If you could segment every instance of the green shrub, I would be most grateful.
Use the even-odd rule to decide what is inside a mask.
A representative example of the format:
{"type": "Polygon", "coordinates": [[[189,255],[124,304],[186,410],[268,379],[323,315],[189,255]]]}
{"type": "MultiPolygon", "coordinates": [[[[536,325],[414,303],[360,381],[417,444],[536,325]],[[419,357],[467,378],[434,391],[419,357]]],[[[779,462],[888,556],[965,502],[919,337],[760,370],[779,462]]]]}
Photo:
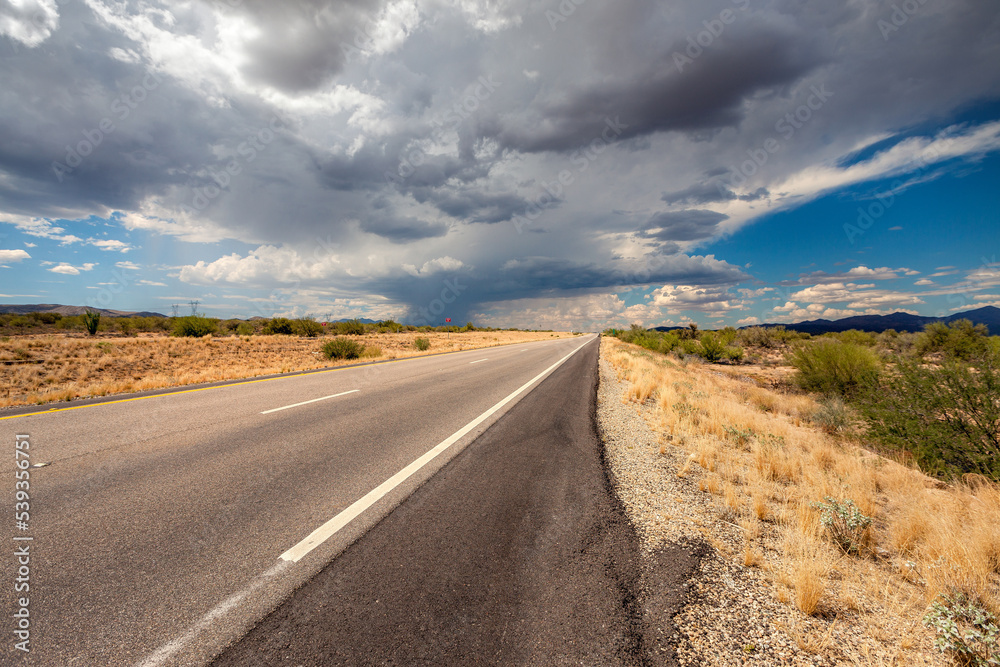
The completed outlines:
{"type": "Polygon", "coordinates": [[[132,334],[136,329],[134,321],[130,318],[123,318],[117,318],[117,324],[118,328],[124,335],[128,336],[132,334]]]}
{"type": "Polygon", "coordinates": [[[878,341],[878,337],[875,333],[854,329],[844,331],[826,334],[823,336],[838,340],[843,343],[847,343],[867,347],[873,347],[878,341]]]}
{"type": "Polygon", "coordinates": [[[431,345],[429,338],[418,337],[414,339],[413,345],[416,349],[421,351],[425,351],[429,349],[431,345]]]}
{"type": "Polygon", "coordinates": [[[247,336],[255,334],[255,329],[253,325],[249,322],[239,322],[235,330],[235,333],[240,336],[247,336]]]}
{"type": "Polygon", "coordinates": [[[302,318],[295,320],[292,324],[292,329],[295,334],[299,336],[310,337],[316,337],[322,334],[324,330],[321,324],[312,319],[306,318],[302,318]]]}
{"type": "Polygon", "coordinates": [[[849,396],[859,391],[861,387],[877,379],[881,366],[878,356],[869,348],[850,343],[842,343],[827,339],[799,345],[786,360],[799,371],[795,380],[805,389],[831,395],[849,396]]]}
{"type": "Polygon", "coordinates": [[[172,335],[176,337],[202,337],[207,335],[216,333],[217,329],[217,321],[200,315],[191,315],[189,316],[175,318],[173,333],[172,335]]]}
{"type": "Polygon", "coordinates": [[[983,607],[973,603],[964,595],[959,592],[951,595],[943,595],[933,603],[923,620],[924,624],[936,631],[935,646],[943,653],[947,654],[957,664],[973,667],[1000,666],[1000,647],[997,642],[1000,631],[995,617],[983,607]]]}
{"type": "Polygon", "coordinates": [[[863,514],[850,499],[839,501],[829,496],[825,496],[826,503],[812,503],[813,508],[821,510],[821,522],[833,542],[847,554],[857,554],[869,543],[869,529],[873,519],[863,514]]]}
{"type": "Polygon", "coordinates": [[[725,349],[723,357],[735,363],[740,362],[744,356],[744,352],[743,348],[736,346],[730,346],[725,349]]]}
{"type": "Polygon", "coordinates": [[[941,353],[947,358],[969,361],[983,356],[988,353],[990,346],[987,326],[980,324],[974,326],[970,320],[963,319],[947,324],[937,322],[928,324],[923,332],[918,338],[916,346],[918,354],[925,355],[932,353],[941,353]]]}
{"type": "Polygon", "coordinates": [[[339,335],[363,335],[365,332],[365,328],[364,323],[357,319],[340,322],[335,322],[334,327],[335,332],[339,335]]]}
{"type": "Polygon", "coordinates": [[[323,354],[329,359],[356,359],[360,357],[364,350],[364,346],[359,342],[349,339],[340,337],[336,337],[324,344],[322,348],[323,354]]]}
{"type": "Polygon", "coordinates": [[[281,317],[271,318],[264,326],[263,329],[263,335],[293,335],[293,324],[291,320],[281,317]]]}
{"type": "Polygon", "coordinates": [[[377,322],[376,327],[380,333],[397,333],[401,330],[403,325],[391,319],[390,319],[377,322]]]}
{"type": "Polygon", "coordinates": [[[916,359],[900,359],[884,382],[872,382],[856,403],[867,423],[869,436],[885,448],[912,453],[917,464],[927,473],[947,478],[971,472],[982,474],[1000,481],[1000,384],[1000,357],[988,356],[974,367],[967,362],[952,360],[938,366],[925,365],[916,359]]]}
{"type": "Polygon", "coordinates": [[[829,396],[819,401],[820,408],[813,415],[811,420],[826,432],[832,434],[840,431],[847,427],[850,423],[850,413],[848,407],[839,396],[829,396]]]}
{"type": "Polygon", "coordinates": [[[717,334],[721,342],[726,346],[732,346],[737,337],[737,330],[730,326],[717,331],[717,334]]]}
{"type": "Polygon", "coordinates": [[[704,332],[701,337],[700,342],[702,350],[701,354],[707,361],[714,362],[721,360],[725,354],[726,346],[722,341],[718,335],[712,332],[704,332]]]}
{"type": "Polygon", "coordinates": [[[221,323],[221,328],[225,331],[232,333],[235,333],[241,321],[237,319],[229,319],[221,323]]]}
{"type": "Polygon", "coordinates": [[[83,315],[84,325],[89,335],[94,335],[96,334],[100,324],[101,316],[99,312],[87,309],[83,315]]]}
{"type": "Polygon", "coordinates": [[[467,332],[471,331],[475,331],[476,329],[475,325],[470,321],[465,324],[462,330],[467,332]]]}

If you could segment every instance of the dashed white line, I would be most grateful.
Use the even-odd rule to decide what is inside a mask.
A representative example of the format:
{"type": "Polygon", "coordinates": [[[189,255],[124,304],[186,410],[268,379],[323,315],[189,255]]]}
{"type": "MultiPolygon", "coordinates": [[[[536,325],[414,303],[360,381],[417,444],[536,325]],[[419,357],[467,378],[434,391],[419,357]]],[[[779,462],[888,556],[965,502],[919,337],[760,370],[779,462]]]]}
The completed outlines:
{"type": "Polygon", "coordinates": [[[538,381],[554,370],[591,341],[587,341],[527,382],[475,419],[369,492],[346,509],[315,530],[303,540],[281,555],[280,560],[297,562],[340,530],[371,506],[402,483],[441,453],[447,449],[538,381]]]}
{"type": "Polygon", "coordinates": [[[479,363],[486,361],[488,361],[488,359],[481,359],[479,360],[470,362],[470,364],[474,364],[479,363]]]}
{"type": "Polygon", "coordinates": [[[260,414],[268,414],[312,403],[342,396],[360,391],[359,389],[355,389],[332,395],[309,400],[298,403],[269,410],[261,412],[260,414]]]}

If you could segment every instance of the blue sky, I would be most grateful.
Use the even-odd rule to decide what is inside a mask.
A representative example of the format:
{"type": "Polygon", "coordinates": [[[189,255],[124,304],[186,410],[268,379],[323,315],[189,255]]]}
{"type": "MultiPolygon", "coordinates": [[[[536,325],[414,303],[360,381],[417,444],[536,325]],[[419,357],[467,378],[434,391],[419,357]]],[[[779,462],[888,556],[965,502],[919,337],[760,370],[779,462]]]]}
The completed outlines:
{"type": "Polygon", "coordinates": [[[826,3],[815,0],[709,0],[589,2],[397,0],[306,1],[287,8],[258,0],[186,3],[30,0],[0,6],[0,302],[85,304],[121,310],[170,311],[195,299],[209,316],[366,317],[437,323],[446,317],[488,325],[591,330],[636,322],[651,326],[696,322],[709,327],[905,311],[934,316],[1000,303],[1000,36],[1000,15],[987,0],[916,3],[901,15],[892,1],[826,3]]]}

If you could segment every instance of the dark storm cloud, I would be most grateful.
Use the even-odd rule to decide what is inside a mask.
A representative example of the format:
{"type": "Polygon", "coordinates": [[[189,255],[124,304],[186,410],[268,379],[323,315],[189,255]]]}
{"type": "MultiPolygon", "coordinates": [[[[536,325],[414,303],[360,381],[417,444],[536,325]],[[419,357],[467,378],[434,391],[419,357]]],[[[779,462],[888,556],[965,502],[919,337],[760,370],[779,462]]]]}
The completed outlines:
{"type": "Polygon", "coordinates": [[[737,200],[750,201],[765,198],[769,193],[766,188],[760,188],[755,192],[738,196],[729,188],[716,179],[715,181],[709,180],[691,185],[687,188],[662,194],[661,200],[669,204],[700,205],[737,200]]]}
{"type": "Polygon", "coordinates": [[[640,236],[644,238],[654,238],[661,241],[694,241],[707,239],[712,237],[718,233],[718,224],[728,219],[727,215],[708,210],[690,209],[679,211],[663,212],[655,215],[646,223],[640,232],[640,236]]]}
{"type": "Polygon", "coordinates": [[[433,223],[410,217],[383,217],[374,215],[360,220],[360,228],[365,232],[379,236],[393,243],[405,243],[421,239],[445,236],[450,228],[446,223],[433,223]]]}
{"type": "Polygon", "coordinates": [[[413,193],[414,198],[420,203],[429,202],[445,213],[460,220],[477,223],[496,223],[510,221],[515,214],[523,213],[530,204],[528,200],[513,194],[505,193],[489,193],[474,189],[467,189],[455,192],[430,188],[418,188],[413,193]]]}
{"type": "Polygon", "coordinates": [[[748,97],[792,83],[822,63],[827,56],[819,48],[817,41],[798,31],[764,25],[752,32],[736,32],[681,70],[675,63],[675,53],[683,53],[685,44],[673,44],[656,55],[648,66],[639,59],[630,68],[583,87],[570,87],[552,98],[544,100],[533,110],[537,118],[523,117],[501,129],[499,136],[503,145],[527,152],[572,150],[602,136],[610,120],[623,126],[618,139],[627,139],[665,131],[695,131],[737,125],[745,116],[744,102],[748,97]]]}

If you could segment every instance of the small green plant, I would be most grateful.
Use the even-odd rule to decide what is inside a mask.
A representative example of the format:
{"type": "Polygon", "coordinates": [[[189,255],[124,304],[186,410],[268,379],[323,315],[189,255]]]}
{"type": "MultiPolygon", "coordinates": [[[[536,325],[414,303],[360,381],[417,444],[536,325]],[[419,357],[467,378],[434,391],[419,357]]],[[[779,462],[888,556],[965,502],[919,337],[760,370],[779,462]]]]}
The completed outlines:
{"type": "Polygon", "coordinates": [[[96,335],[100,322],[101,316],[99,312],[93,310],[87,309],[83,315],[84,321],[84,325],[89,335],[96,335]]]}
{"type": "Polygon", "coordinates": [[[429,338],[418,337],[415,338],[413,343],[415,348],[421,351],[425,351],[429,349],[431,345],[429,338]]]}
{"type": "Polygon", "coordinates": [[[365,325],[359,319],[347,320],[349,321],[338,322],[334,324],[335,332],[339,335],[363,335],[365,332],[365,325]]]}
{"type": "Polygon", "coordinates": [[[832,434],[840,432],[850,424],[850,413],[844,401],[838,396],[831,396],[823,398],[819,402],[819,408],[813,415],[811,420],[826,432],[832,434]]]}
{"type": "Polygon", "coordinates": [[[263,329],[263,335],[291,335],[293,332],[293,324],[291,320],[281,317],[271,318],[264,326],[263,329]]]}
{"type": "Polygon", "coordinates": [[[292,324],[292,330],[295,335],[307,337],[317,337],[323,333],[323,328],[321,324],[310,318],[302,318],[295,320],[292,324]]]}
{"type": "Polygon", "coordinates": [[[970,601],[964,594],[956,592],[950,595],[943,595],[933,603],[923,620],[924,624],[936,631],[935,645],[941,652],[949,655],[957,664],[971,667],[1000,666],[1000,648],[998,648],[998,638],[1000,634],[995,617],[988,611],[970,601]]]}
{"type": "Polygon", "coordinates": [[[323,344],[322,351],[326,358],[335,360],[340,359],[356,359],[360,357],[364,350],[364,346],[356,341],[341,337],[337,337],[323,344]]]}
{"type": "Polygon", "coordinates": [[[732,439],[738,446],[743,446],[749,443],[756,433],[753,430],[748,428],[741,428],[737,426],[729,425],[724,427],[724,431],[728,437],[732,439]]]}
{"type": "Polygon", "coordinates": [[[248,322],[240,322],[235,329],[235,333],[240,336],[247,336],[252,335],[256,332],[252,324],[248,322]]]}
{"type": "Polygon", "coordinates": [[[722,359],[726,350],[726,345],[715,332],[706,332],[702,334],[700,341],[702,350],[701,354],[708,362],[716,362],[722,359]]]}
{"type": "Polygon", "coordinates": [[[131,318],[119,318],[117,322],[118,327],[121,332],[126,336],[132,335],[135,331],[135,324],[131,318]]]}
{"type": "Polygon", "coordinates": [[[881,363],[875,352],[870,348],[851,343],[842,343],[832,340],[822,340],[809,344],[800,344],[788,358],[788,362],[799,371],[795,379],[806,391],[816,391],[830,395],[849,396],[854,394],[862,387],[876,380],[881,372],[881,363]]]}
{"type": "Polygon", "coordinates": [[[858,554],[868,541],[872,518],[862,513],[850,499],[839,501],[829,496],[825,496],[826,503],[813,503],[812,507],[821,511],[821,521],[834,543],[846,554],[858,554]]]}
{"type": "Polygon", "coordinates": [[[216,333],[217,329],[217,324],[215,320],[199,315],[191,315],[176,318],[174,323],[173,336],[178,337],[202,337],[207,335],[216,333]]]}

